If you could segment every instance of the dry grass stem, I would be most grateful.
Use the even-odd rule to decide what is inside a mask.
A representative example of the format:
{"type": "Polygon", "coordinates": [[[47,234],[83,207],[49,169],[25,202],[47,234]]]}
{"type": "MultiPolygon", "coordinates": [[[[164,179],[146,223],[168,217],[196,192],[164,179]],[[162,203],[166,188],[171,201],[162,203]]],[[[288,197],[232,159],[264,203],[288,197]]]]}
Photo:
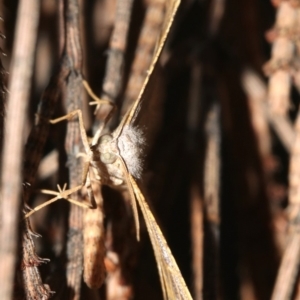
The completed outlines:
{"type": "Polygon", "coordinates": [[[292,35],[296,25],[297,17],[296,9],[291,5],[290,1],[285,1],[280,3],[279,7],[277,9],[276,21],[274,30],[275,32],[275,39],[272,46],[272,54],[271,59],[265,66],[265,71],[270,77],[269,81],[268,100],[272,113],[280,115],[285,115],[290,107],[291,70],[291,66],[295,51],[295,46],[292,35]]]}
{"type": "Polygon", "coordinates": [[[42,159],[38,169],[38,177],[42,180],[48,178],[58,171],[58,154],[57,150],[54,150],[51,152],[46,156],[42,159]]]}
{"type": "Polygon", "coordinates": [[[31,0],[29,1],[20,1],[18,11],[18,21],[16,27],[13,58],[10,72],[11,76],[8,88],[10,92],[8,99],[7,118],[6,128],[2,161],[1,186],[1,206],[0,210],[1,214],[0,253],[1,279],[1,284],[0,299],[11,299],[13,291],[18,237],[18,225],[20,213],[22,186],[22,164],[23,144],[24,140],[23,135],[23,130],[25,123],[30,91],[37,34],[40,4],[38,0],[31,0]]]}
{"type": "Polygon", "coordinates": [[[290,224],[289,227],[289,234],[281,263],[277,277],[272,298],[272,299],[281,300],[290,299],[295,287],[298,272],[298,268],[300,264],[300,246],[299,223],[300,201],[300,172],[299,174],[300,166],[300,114],[298,114],[295,125],[295,129],[296,135],[291,154],[289,174],[289,198],[288,215],[290,224]]]}
{"type": "Polygon", "coordinates": [[[194,281],[193,285],[194,291],[194,300],[202,300],[203,296],[203,238],[204,240],[203,234],[204,230],[203,225],[203,208],[202,199],[200,198],[199,191],[198,192],[196,186],[191,189],[191,230],[193,245],[193,271],[194,281]]]}
{"type": "Polygon", "coordinates": [[[271,300],[286,300],[291,299],[293,291],[294,291],[296,282],[299,265],[300,249],[300,235],[296,228],[293,229],[287,243],[279,270],[272,296],[271,300]]]}
{"type": "MultiPolygon", "coordinates": [[[[105,69],[105,74],[103,82],[102,87],[101,99],[106,99],[113,102],[116,102],[117,98],[120,94],[123,82],[124,69],[125,57],[125,53],[127,46],[127,42],[131,18],[133,0],[127,0],[125,1],[117,0],[116,3],[115,20],[113,30],[110,38],[109,45],[108,56],[105,69]]],[[[107,118],[110,113],[112,113],[111,108],[112,107],[106,106],[97,111],[98,107],[96,108],[98,122],[97,120],[94,124],[94,132],[97,131],[100,123],[99,121],[107,118]]]]}
{"type": "Polygon", "coordinates": [[[122,108],[121,115],[124,115],[129,108],[132,104],[134,100],[138,98],[141,89],[143,85],[145,79],[147,75],[146,71],[148,69],[153,58],[154,51],[157,46],[157,37],[163,23],[165,14],[165,10],[166,0],[151,0],[147,2],[146,13],[144,19],[141,31],[139,37],[135,54],[134,59],[132,64],[128,81],[125,92],[124,98],[124,102],[122,108]]]}
{"type": "Polygon", "coordinates": [[[283,145],[288,152],[291,152],[295,139],[295,133],[292,122],[290,120],[287,116],[275,114],[271,111],[271,107],[266,103],[267,97],[267,86],[259,76],[253,72],[249,70],[244,72],[243,79],[243,84],[245,91],[249,96],[250,102],[249,104],[252,111],[251,115],[254,128],[255,128],[257,133],[260,149],[263,155],[265,155],[271,151],[271,146],[270,135],[266,121],[271,125],[283,145]]]}
{"type": "MultiPolygon", "coordinates": [[[[254,71],[247,69],[249,70],[245,70],[242,79],[242,83],[244,87],[245,91],[248,96],[249,100],[249,104],[251,111],[252,122],[257,135],[259,147],[261,152],[262,156],[265,157],[271,153],[271,138],[269,129],[268,120],[266,114],[267,87],[261,78],[254,71]]],[[[285,136],[286,131],[282,130],[285,136]]]]}
{"type": "MultiPolygon", "coordinates": [[[[67,113],[77,109],[82,109],[83,101],[82,69],[82,54],[80,38],[80,25],[79,21],[80,13],[78,0],[65,0],[65,21],[66,43],[64,55],[69,62],[70,66],[66,89],[66,100],[67,113]]],[[[80,298],[81,285],[83,262],[83,247],[82,249],[83,237],[82,233],[83,225],[83,213],[82,208],[72,205],[70,209],[69,220],[69,232],[67,244],[67,254],[68,258],[67,269],[67,276],[68,296],[75,300],[80,298]]],[[[69,165],[69,182],[70,188],[74,188],[80,184],[82,180],[81,175],[82,165],[81,160],[78,160],[77,156],[83,149],[80,137],[80,132],[77,120],[70,120],[67,125],[67,131],[65,144],[69,165]]],[[[79,200],[80,194],[76,193],[74,196],[79,200]]]]}

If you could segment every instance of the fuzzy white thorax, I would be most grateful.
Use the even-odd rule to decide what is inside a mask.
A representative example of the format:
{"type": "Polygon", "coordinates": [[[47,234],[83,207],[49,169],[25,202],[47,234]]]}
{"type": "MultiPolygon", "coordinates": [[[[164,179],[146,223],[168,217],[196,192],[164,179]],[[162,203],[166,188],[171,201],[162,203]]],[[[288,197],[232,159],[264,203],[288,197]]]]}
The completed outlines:
{"type": "Polygon", "coordinates": [[[118,140],[118,144],[119,152],[121,156],[124,160],[129,172],[136,178],[140,178],[142,173],[142,166],[143,162],[142,155],[145,143],[145,139],[144,139],[142,131],[139,129],[130,125],[125,125],[120,135],[117,140],[118,140]]]}

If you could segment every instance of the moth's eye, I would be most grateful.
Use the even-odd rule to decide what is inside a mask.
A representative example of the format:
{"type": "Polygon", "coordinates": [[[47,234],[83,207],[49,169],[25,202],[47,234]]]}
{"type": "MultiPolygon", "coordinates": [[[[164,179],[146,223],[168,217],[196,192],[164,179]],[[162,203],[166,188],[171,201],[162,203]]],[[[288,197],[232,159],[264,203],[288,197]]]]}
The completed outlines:
{"type": "Polygon", "coordinates": [[[100,157],[101,161],[105,164],[110,164],[115,162],[117,158],[118,157],[114,154],[109,152],[104,152],[106,153],[100,153],[100,157]]]}
{"type": "Polygon", "coordinates": [[[107,134],[105,135],[104,135],[99,138],[99,142],[100,146],[101,144],[105,144],[111,141],[113,138],[111,135],[107,134]]]}

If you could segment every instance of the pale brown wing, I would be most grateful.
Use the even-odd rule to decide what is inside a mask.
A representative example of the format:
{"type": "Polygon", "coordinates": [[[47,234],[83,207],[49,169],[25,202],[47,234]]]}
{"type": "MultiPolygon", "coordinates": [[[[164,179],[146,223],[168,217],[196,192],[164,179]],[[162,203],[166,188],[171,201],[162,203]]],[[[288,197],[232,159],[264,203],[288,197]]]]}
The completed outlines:
{"type": "Polygon", "coordinates": [[[87,190],[87,197],[89,197],[91,203],[94,200],[97,205],[96,209],[88,209],[84,211],[83,227],[84,249],[84,280],[88,287],[92,289],[99,289],[105,280],[106,272],[104,261],[105,253],[106,251],[105,246],[104,222],[103,201],[100,181],[96,176],[92,166],[90,165],[87,180],[85,185],[87,190]]]}
{"type": "Polygon", "coordinates": [[[131,108],[126,114],[123,118],[117,129],[114,131],[119,134],[122,130],[125,125],[130,125],[135,118],[136,113],[138,112],[140,103],[142,99],[145,89],[146,88],[160,55],[166,40],[172,24],[177,10],[181,0],[167,0],[166,5],[165,18],[162,26],[161,33],[157,41],[157,45],[155,49],[151,64],[147,71],[147,75],[141,89],[139,95],[133,104],[131,108]]]}
{"type": "Polygon", "coordinates": [[[164,299],[175,300],[193,300],[175,260],[167,243],[146,201],[135,180],[128,172],[128,177],[131,184],[145,220],[146,225],[150,238],[153,247],[161,282],[164,298],[164,299]]]}

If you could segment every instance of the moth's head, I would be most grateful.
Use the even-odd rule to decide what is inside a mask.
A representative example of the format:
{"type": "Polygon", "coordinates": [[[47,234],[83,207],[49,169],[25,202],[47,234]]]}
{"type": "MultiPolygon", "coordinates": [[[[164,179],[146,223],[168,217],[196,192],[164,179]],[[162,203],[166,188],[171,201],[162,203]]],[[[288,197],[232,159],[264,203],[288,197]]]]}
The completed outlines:
{"type": "Polygon", "coordinates": [[[111,164],[115,162],[120,156],[124,161],[128,170],[134,177],[139,178],[141,177],[142,169],[142,155],[144,147],[144,138],[141,130],[130,125],[126,125],[122,130],[119,136],[114,137],[113,135],[107,134],[102,135],[99,139],[97,145],[97,149],[101,162],[105,164],[111,164]]]}
{"type": "Polygon", "coordinates": [[[100,137],[99,140],[98,144],[97,149],[99,152],[100,156],[100,160],[105,164],[111,164],[115,162],[117,158],[118,153],[117,144],[116,142],[110,134],[105,134],[100,137]]]}

